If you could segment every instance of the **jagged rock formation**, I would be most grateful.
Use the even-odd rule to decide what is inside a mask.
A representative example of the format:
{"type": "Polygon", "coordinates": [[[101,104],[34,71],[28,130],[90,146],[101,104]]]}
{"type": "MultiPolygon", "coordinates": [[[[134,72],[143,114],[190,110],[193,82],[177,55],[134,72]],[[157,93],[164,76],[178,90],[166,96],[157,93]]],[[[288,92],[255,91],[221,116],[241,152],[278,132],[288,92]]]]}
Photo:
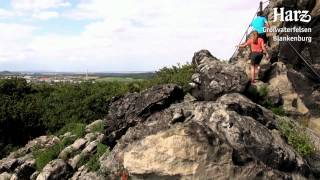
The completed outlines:
{"type": "MultiPolygon", "coordinates": [[[[254,102],[244,95],[248,90],[248,79],[244,70],[241,66],[223,63],[216,59],[206,49],[195,53],[193,60],[196,70],[193,80],[195,84],[193,91],[194,97],[189,94],[185,95],[181,88],[173,84],[156,86],[140,93],[132,93],[114,99],[111,103],[109,113],[104,120],[96,121],[86,127],[85,135],[76,139],[58,153],[57,158],[49,162],[41,169],[36,170],[36,162],[33,152],[34,148],[45,149],[63,141],[66,138],[74,136],[69,132],[59,137],[51,136],[44,136],[34,140],[21,149],[0,161],[0,179],[35,179],[39,180],[56,179],[72,179],[77,180],[125,178],[129,176],[134,179],[296,179],[315,179],[320,176],[319,161],[315,155],[310,159],[306,159],[300,155],[289,145],[279,130],[278,117],[269,110],[254,102]],[[97,171],[89,168],[87,164],[83,165],[81,159],[85,157],[89,158],[95,155],[99,143],[107,144],[111,151],[106,151],[101,157],[96,159],[99,166],[97,171]],[[104,124],[104,133],[94,131],[100,124],[104,124]],[[210,83],[216,85],[209,88],[210,83]]],[[[262,83],[274,88],[272,81],[287,81],[287,71],[282,63],[274,63],[266,72],[270,78],[269,83],[262,83]]],[[[317,134],[312,133],[314,142],[319,144],[317,134]]],[[[290,93],[294,93],[291,86],[285,85],[290,93]]]]}
{"type": "Polygon", "coordinates": [[[236,92],[240,93],[244,92],[249,80],[247,76],[243,70],[239,67],[228,64],[225,62],[220,61],[216,58],[211,55],[209,51],[203,50],[196,53],[193,58],[192,62],[196,67],[196,74],[194,74],[192,78],[194,86],[193,95],[199,100],[216,100],[220,96],[227,93],[236,93],[236,92]]]}
{"type": "Polygon", "coordinates": [[[82,177],[90,176],[90,177],[96,174],[88,171],[85,167],[79,167],[81,157],[88,157],[93,156],[96,150],[98,143],[105,140],[105,135],[99,132],[95,132],[93,127],[103,122],[101,120],[97,120],[86,127],[86,134],[84,137],[77,139],[68,146],[62,149],[57,159],[51,161],[46,165],[41,170],[37,169],[35,156],[35,152],[41,152],[46,151],[50,148],[58,145],[67,139],[72,139],[75,135],[68,133],[59,137],[53,136],[42,136],[29,142],[26,146],[11,154],[7,157],[1,160],[0,161],[0,180],[26,180],[30,179],[34,180],[65,179],[71,178],[76,179],[80,178],[73,178],[72,175],[79,176],[80,172],[82,177]],[[75,171],[79,168],[79,172],[75,171]]]}
{"type": "Polygon", "coordinates": [[[134,93],[126,95],[126,96],[116,100],[116,98],[109,108],[109,113],[106,119],[106,124],[108,125],[106,130],[107,138],[107,144],[111,147],[115,146],[115,141],[119,139],[130,127],[134,126],[138,123],[143,121],[154,112],[159,111],[166,108],[171,104],[182,99],[183,97],[183,90],[175,85],[166,85],[164,86],[156,86],[139,94],[140,93],[134,93]]]}
{"type": "MultiPolygon", "coordinates": [[[[222,92],[213,93],[211,97],[205,96],[208,86],[201,86],[201,83],[209,84],[218,77],[207,75],[208,72],[215,72],[219,78],[219,72],[225,72],[214,57],[207,51],[196,52],[193,62],[198,70],[194,77],[196,96],[205,97],[213,101],[205,101],[201,102],[186,100],[171,106],[161,111],[148,114],[148,118],[131,127],[127,131],[117,142],[110,155],[103,156],[100,160],[101,166],[100,171],[113,177],[126,174],[139,179],[186,179],[190,178],[203,179],[210,176],[214,179],[245,178],[285,179],[290,178],[297,179],[312,178],[314,169],[310,169],[309,164],[288,145],[277,130],[277,119],[272,112],[254,103],[242,95],[230,91],[221,96],[222,92]],[[205,71],[211,68],[212,71],[205,71]]],[[[248,80],[235,82],[234,87],[245,87],[248,80]]],[[[276,77],[278,71],[274,70],[270,73],[276,77]]],[[[235,67],[242,76],[244,71],[235,67]]],[[[122,105],[117,107],[122,110],[122,105]]],[[[128,122],[133,121],[127,118],[128,122]]],[[[244,91],[239,88],[239,92],[244,91]]],[[[277,63],[273,66],[278,67],[277,63]]],[[[231,82],[229,87],[233,86],[231,82]]]]}
{"type": "MultiPolygon", "coordinates": [[[[278,56],[274,56],[271,62],[264,60],[261,69],[260,82],[251,87],[248,76],[247,50],[242,51],[229,63],[220,61],[205,50],[195,53],[192,61],[196,72],[192,77],[192,93],[186,95],[181,88],[173,84],[156,86],[140,93],[131,93],[121,97],[114,98],[110,105],[109,112],[105,119],[96,121],[86,127],[85,135],[74,139],[75,134],[67,133],[59,137],[51,136],[43,136],[31,141],[24,147],[12,153],[4,159],[0,160],[0,180],[30,179],[39,180],[51,180],[70,179],[74,180],[109,179],[127,178],[129,176],[133,179],[270,179],[320,179],[320,137],[310,129],[305,129],[315,147],[314,155],[304,158],[291,146],[280,130],[279,117],[258,103],[267,99],[272,105],[281,106],[291,117],[308,117],[317,114],[314,110],[320,107],[320,90],[304,71],[300,72],[288,55],[290,61],[278,62],[278,56]],[[58,152],[56,158],[47,163],[43,168],[38,169],[34,151],[44,151],[70,138],[72,142],[58,152]],[[99,144],[104,144],[110,146],[110,151],[106,150],[102,156],[96,157],[97,169],[93,170],[83,163],[83,158],[87,159],[96,156],[99,144]],[[269,91],[263,99],[256,99],[250,96],[250,89],[261,92],[265,88],[269,91]],[[95,132],[96,127],[102,125],[103,131],[95,132]]],[[[270,15],[270,9],[274,7],[283,6],[287,8],[306,8],[311,9],[314,16],[318,16],[319,1],[309,1],[305,0],[297,1],[272,0],[265,12],[270,15]]],[[[319,47],[316,40],[309,52],[310,56],[317,63],[318,52],[313,49],[319,47]]],[[[273,43],[271,51],[277,51],[280,45],[273,43]]],[[[284,25],[276,21],[273,25],[279,27],[284,25]]],[[[292,122],[296,127],[299,123],[292,122]]],[[[314,28],[320,23],[316,22],[314,28]]]]}

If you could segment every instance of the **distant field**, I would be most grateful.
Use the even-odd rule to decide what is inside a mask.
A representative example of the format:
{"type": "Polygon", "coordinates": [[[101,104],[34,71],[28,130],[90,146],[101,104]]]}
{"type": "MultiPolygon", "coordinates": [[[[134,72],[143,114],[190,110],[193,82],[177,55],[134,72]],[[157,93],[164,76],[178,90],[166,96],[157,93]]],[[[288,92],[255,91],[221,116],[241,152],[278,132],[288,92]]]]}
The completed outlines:
{"type": "Polygon", "coordinates": [[[111,81],[126,82],[141,81],[144,79],[139,79],[127,77],[105,77],[97,79],[98,82],[113,82],[111,81]]]}

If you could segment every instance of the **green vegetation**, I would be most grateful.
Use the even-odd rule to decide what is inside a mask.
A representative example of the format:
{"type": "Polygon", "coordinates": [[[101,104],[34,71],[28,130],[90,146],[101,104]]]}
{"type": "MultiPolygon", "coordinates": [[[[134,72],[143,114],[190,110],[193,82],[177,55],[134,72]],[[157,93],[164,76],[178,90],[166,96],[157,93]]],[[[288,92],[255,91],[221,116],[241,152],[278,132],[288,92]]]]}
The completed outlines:
{"type": "Polygon", "coordinates": [[[270,110],[275,114],[279,116],[287,116],[288,114],[287,113],[283,108],[283,106],[276,107],[274,106],[269,108],[271,109],[270,110]]]}
{"type": "Polygon", "coordinates": [[[97,146],[97,151],[94,156],[91,157],[88,161],[86,165],[89,170],[92,171],[97,171],[100,167],[99,159],[104,153],[108,153],[109,151],[108,147],[105,145],[101,143],[100,142],[97,146]]]}
{"type": "Polygon", "coordinates": [[[66,132],[71,132],[73,136],[63,138],[62,141],[56,144],[51,147],[42,150],[35,147],[32,151],[32,153],[36,160],[36,166],[37,170],[42,170],[42,169],[46,164],[55,159],[59,156],[60,152],[65,148],[70,145],[77,139],[84,136],[85,132],[85,125],[80,123],[72,123],[67,125],[58,132],[58,134],[63,134],[66,132]]]}
{"type": "Polygon", "coordinates": [[[82,137],[85,133],[85,129],[86,125],[82,123],[71,123],[66,125],[57,132],[57,135],[62,135],[68,132],[72,133],[71,134],[76,136],[77,137],[82,137]]]}
{"type": "Polygon", "coordinates": [[[98,82],[111,82],[115,81],[122,82],[128,82],[126,83],[137,81],[143,81],[143,79],[136,79],[128,77],[105,77],[103,78],[97,79],[98,82]]]}
{"type": "MultiPolygon", "coordinates": [[[[179,65],[168,68],[163,68],[154,74],[148,74],[144,80],[136,80],[131,82],[109,81],[105,82],[73,84],[59,83],[51,85],[47,84],[29,84],[23,79],[0,80],[0,158],[6,155],[17,147],[22,146],[28,141],[43,134],[62,134],[70,130],[79,137],[83,132],[84,124],[87,124],[97,119],[101,119],[105,117],[108,111],[109,102],[112,97],[123,95],[129,92],[139,92],[154,85],[172,83],[180,85],[187,92],[189,89],[189,84],[193,71],[193,67],[189,64],[184,65],[179,65]]],[[[143,73],[131,78],[136,79],[143,79],[146,75],[143,73]]],[[[96,127],[98,131],[102,127],[96,127]]]]}
{"type": "Polygon", "coordinates": [[[303,156],[307,156],[311,155],[314,151],[313,143],[310,140],[310,139],[306,133],[304,133],[302,129],[300,129],[287,119],[283,117],[281,118],[279,118],[279,126],[280,130],[287,140],[289,145],[290,145],[299,153],[303,156]]]}
{"type": "Polygon", "coordinates": [[[103,133],[104,127],[103,123],[101,122],[97,124],[95,124],[95,125],[91,127],[91,131],[94,132],[96,132],[103,133]]]}
{"type": "Polygon", "coordinates": [[[248,91],[248,95],[253,99],[257,101],[259,101],[264,100],[267,95],[268,95],[268,89],[267,85],[263,85],[260,87],[255,87],[253,86],[249,87],[248,91]]]}
{"type": "Polygon", "coordinates": [[[188,92],[190,89],[189,83],[191,82],[191,77],[194,72],[194,66],[188,63],[183,65],[178,64],[177,66],[173,66],[170,68],[165,67],[156,72],[156,74],[154,78],[150,80],[151,84],[163,84],[172,83],[176,84],[180,86],[184,89],[185,92],[188,92]]]}
{"type": "Polygon", "coordinates": [[[57,144],[46,150],[42,151],[38,151],[33,152],[33,154],[36,160],[36,166],[37,170],[42,170],[44,166],[52,160],[57,158],[59,154],[62,149],[61,144],[57,143],[59,144],[57,144]]]}
{"type": "Polygon", "coordinates": [[[267,97],[269,92],[267,85],[263,85],[259,87],[252,87],[254,86],[249,87],[247,94],[253,101],[259,104],[260,104],[266,108],[270,109],[274,114],[281,116],[286,116],[288,115],[286,111],[283,108],[283,106],[276,105],[271,102],[267,97]]]}

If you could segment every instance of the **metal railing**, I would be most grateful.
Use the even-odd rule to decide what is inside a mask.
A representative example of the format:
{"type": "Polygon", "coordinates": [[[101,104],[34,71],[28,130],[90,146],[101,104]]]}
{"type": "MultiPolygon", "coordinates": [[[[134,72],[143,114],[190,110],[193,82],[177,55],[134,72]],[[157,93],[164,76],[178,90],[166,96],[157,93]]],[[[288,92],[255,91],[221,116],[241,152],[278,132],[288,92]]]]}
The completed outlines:
{"type": "Polygon", "coordinates": [[[291,42],[287,41],[286,41],[287,43],[291,48],[298,56],[302,61],[303,63],[310,72],[315,76],[316,76],[318,81],[320,82],[320,77],[319,73],[315,70],[310,62],[311,61],[310,59],[306,60],[306,57],[305,57],[300,53],[299,52],[292,44],[291,42]]]}
{"type": "MultiPolygon", "coordinates": [[[[264,1],[261,1],[259,7],[258,6],[257,10],[254,15],[251,21],[250,22],[250,23],[247,28],[240,41],[238,44],[239,45],[241,44],[244,39],[248,36],[248,30],[249,32],[251,22],[254,20],[257,15],[258,12],[261,11],[262,6],[270,1],[268,0],[264,1]]],[[[232,56],[231,55],[231,59],[234,58],[239,49],[239,47],[236,47],[236,48],[232,56]]]]}

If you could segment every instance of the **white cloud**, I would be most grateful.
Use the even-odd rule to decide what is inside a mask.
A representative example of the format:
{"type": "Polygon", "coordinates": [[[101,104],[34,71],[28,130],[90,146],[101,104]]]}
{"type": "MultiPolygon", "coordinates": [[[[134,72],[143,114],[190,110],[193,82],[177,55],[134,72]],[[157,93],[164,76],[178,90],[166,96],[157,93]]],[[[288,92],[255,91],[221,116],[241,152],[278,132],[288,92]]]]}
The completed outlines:
{"type": "Polygon", "coordinates": [[[14,14],[10,11],[4,9],[0,9],[0,19],[4,18],[8,18],[13,16],[14,14]]]}
{"type": "Polygon", "coordinates": [[[66,0],[12,0],[11,4],[13,8],[17,10],[32,11],[36,11],[45,10],[53,8],[66,7],[72,5],[66,0]]]}
{"type": "Polygon", "coordinates": [[[36,27],[28,25],[17,24],[13,23],[0,23],[0,38],[3,43],[0,44],[0,62],[16,61],[25,60],[25,58],[29,55],[29,51],[26,47],[28,44],[32,39],[32,34],[36,27]]]}
{"type": "Polygon", "coordinates": [[[258,5],[258,0],[255,5],[251,0],[238,0],[220,1],[204,0],[200,2],[195,0],[124,0],[83,0],[74,8],[59,15],[45,9],[59,6],[58,0],[50,0],[51,4],[33,6],[33,8],[26,6],[21,9],[41,9],[37,15],[42,19],[57,17],[61,18],[66,17],[72,20],[92,20],[80,33],[72,35],[59,34],[55,32],[40,35],[35,33],[27,34],[23,42],[15,42],[15,40],[7,40],[14,43],[15,53],[1,53],[9,59],[23,59],[31,64],[45,64],[47,68],[58,70],[85,70],[87,66],[93,71],[122,70],[155,70],[163,66],[183,62],[190,61],[194,52],[201,49],[209,49],[215,56],[226,59],[232,55],[234,47],[241,37],[258,5]]]}
{"type": "Polygon", "coordinates": [[[41,11],[43,12],[38,12],[33,14],[32,17],[33,18],[41,20],[46,20],[59,17],[59,13],[52,11],[41,11]]]}

